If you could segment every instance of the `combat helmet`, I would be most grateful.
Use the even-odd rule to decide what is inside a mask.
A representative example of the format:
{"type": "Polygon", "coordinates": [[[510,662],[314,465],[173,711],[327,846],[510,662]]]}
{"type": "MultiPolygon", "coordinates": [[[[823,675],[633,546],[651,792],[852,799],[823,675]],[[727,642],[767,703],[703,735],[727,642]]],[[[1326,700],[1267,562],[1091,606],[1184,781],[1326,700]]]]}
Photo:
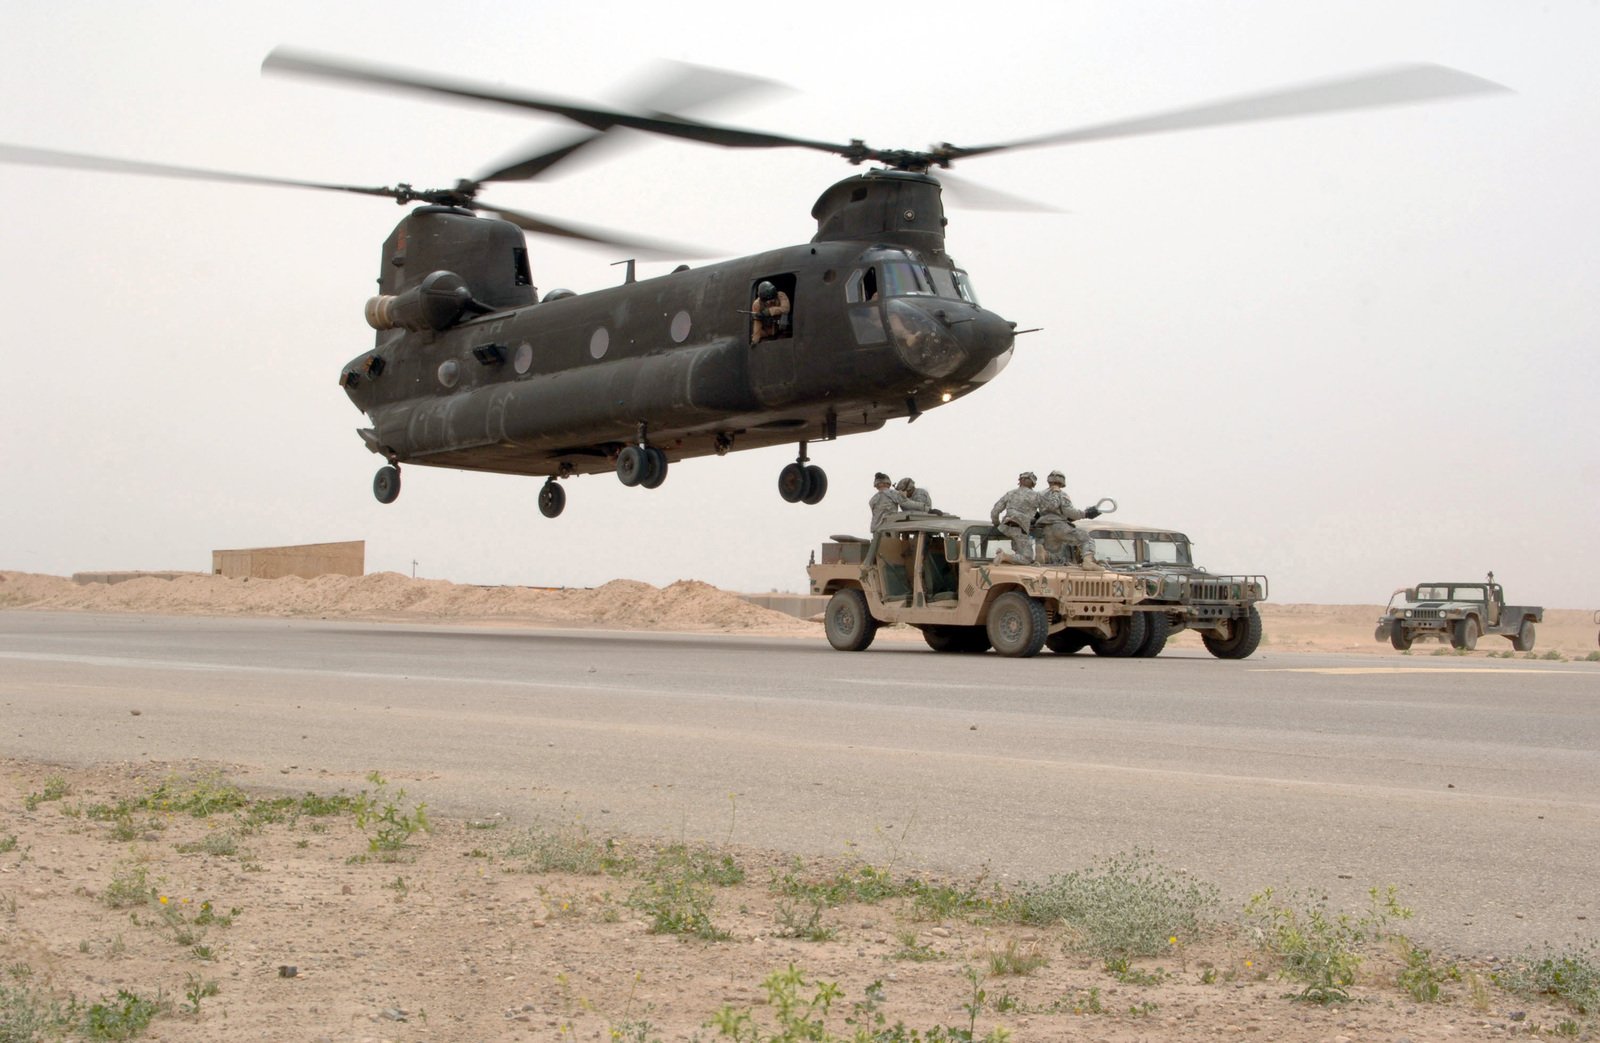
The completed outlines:
{"type": "Polygon", "coordinates": [[[1047,476],[1047,484],[1065,484],[1065,475],[1059,470],[1052,470],[1047,476]]]}

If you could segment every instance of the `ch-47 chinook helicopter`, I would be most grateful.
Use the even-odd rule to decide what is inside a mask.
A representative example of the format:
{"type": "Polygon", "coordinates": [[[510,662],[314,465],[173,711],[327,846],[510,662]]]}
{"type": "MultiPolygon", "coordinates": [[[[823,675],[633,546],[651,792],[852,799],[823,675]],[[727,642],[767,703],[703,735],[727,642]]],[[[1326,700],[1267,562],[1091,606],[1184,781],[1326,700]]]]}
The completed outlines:
{"type": "Polygon", "coordinates": [[[546,477],[537,501],[543,515],[557,517],[565,505],[564,478],[613,470],[625,486],[658,487],[672,461],[787,443],[798,445],[798,457],[779,472],[778,490],[785,501],[817,504],[827,492],[827,475],[808,460],[808,444],[872,430],[969,394],[997,375],[1011,358],[1016,325],[981,307],[965,272],[946,254],[941,184],[929,171],[964,159],[1005,151],[1455,97],[1505,88],[1440,65],[1413,65],[1008,142],[970,147],[942,143],[923,150],[882,150],[856,140],[841,144],[703,122],[678,113],[600,108],[467,82],[278,49],[262,64],[265,71],[320,77],[548,113],[588,128],[586,136],[446,189],[354,186],[220,172],[0,145],[0,161],[352,192],[417,203],[384,242],[377,294],[365,306],[377,342],[343,367],[339,384],[372,424],[358,431],[369,449],[387,460],[373,480],[374,495],[386,504],[398,497],[402,463],[546,477]],[[810,242],[640,280],[630,261],[621,285],[580,294],[557,290],[538,298],[530,274],[525,231],[642,249],[650,244],[483,203],[477,196],[484,184],[534,178],[582,147],[619,127],[734,148],[804,148],[878,166],[826,188],[811,210],[818,230],[810,242]],[[776,316],[751,314],[764,298],[787,304],[776,316]]]}

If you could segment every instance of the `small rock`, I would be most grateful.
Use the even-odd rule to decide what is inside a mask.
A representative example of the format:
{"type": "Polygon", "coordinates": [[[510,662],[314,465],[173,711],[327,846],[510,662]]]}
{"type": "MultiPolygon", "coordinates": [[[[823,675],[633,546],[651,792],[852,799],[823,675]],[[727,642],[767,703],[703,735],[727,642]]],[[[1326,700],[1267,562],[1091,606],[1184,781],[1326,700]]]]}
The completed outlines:
{"type": "Polygon", "coordinates": [[[406,1022],[408,1019],[406,1012],[399,1008],[390,1007],[385,1009],[381,1012],[380,1017],[393,1021],[400,1022],[406,1022]]]}
{"type": "Polygon", "coordinates": [[[279,978],[292,978],[298,976],[298,970],[297,966],[291,965],[280,965],[277,970],[279,978]]]}

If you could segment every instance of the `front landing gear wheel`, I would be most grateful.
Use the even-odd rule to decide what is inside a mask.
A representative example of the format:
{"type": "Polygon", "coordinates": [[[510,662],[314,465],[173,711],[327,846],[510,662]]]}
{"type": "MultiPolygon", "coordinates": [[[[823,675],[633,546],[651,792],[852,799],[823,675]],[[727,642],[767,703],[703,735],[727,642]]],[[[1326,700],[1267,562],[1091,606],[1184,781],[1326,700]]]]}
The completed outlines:
{"type": "Polygon", "coordinates": [[[380,503],[387,504],[394,502],[400,492],[401,482],[399,469],[395,466],[391,465],[380,468],[376,473],[373,482],[373,494],[380,503]]]}
{"type": "Polygon", "coordinates": [[[553,480],[548,480],[540,489],[538,496],[539,511],[546,517],[553,519],[561,514],[565,506],[566,496],[564,489],[553,480]]]}

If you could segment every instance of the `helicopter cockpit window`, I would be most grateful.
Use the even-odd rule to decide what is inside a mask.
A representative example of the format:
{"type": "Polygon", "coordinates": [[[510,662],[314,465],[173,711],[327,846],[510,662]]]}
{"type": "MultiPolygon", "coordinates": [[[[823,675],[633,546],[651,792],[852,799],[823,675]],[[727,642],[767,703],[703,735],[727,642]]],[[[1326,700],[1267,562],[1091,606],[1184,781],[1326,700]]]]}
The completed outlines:
{"type": "Polygon", "coordinates": [[[966,272],[959,269],[952,269],[952,275],[957,294],[961,299],[975,305],[980,304],[966,272]]]}
{"type": "Polygon", "coordinates": [[[925,278],[927,268],[902,261],[893,261],[883,263],[883,272],[884,294],[889,297],[920,295],[932,295],[934,291],[930,279],[925,278]]]}
{"type": "Polygon", "coordinates": [[[848,279],[845,286],[845,295],[847,303],[859,303],[875,301],[878,297],[877,276],[874,267],[855,270],[848,279]]]}

